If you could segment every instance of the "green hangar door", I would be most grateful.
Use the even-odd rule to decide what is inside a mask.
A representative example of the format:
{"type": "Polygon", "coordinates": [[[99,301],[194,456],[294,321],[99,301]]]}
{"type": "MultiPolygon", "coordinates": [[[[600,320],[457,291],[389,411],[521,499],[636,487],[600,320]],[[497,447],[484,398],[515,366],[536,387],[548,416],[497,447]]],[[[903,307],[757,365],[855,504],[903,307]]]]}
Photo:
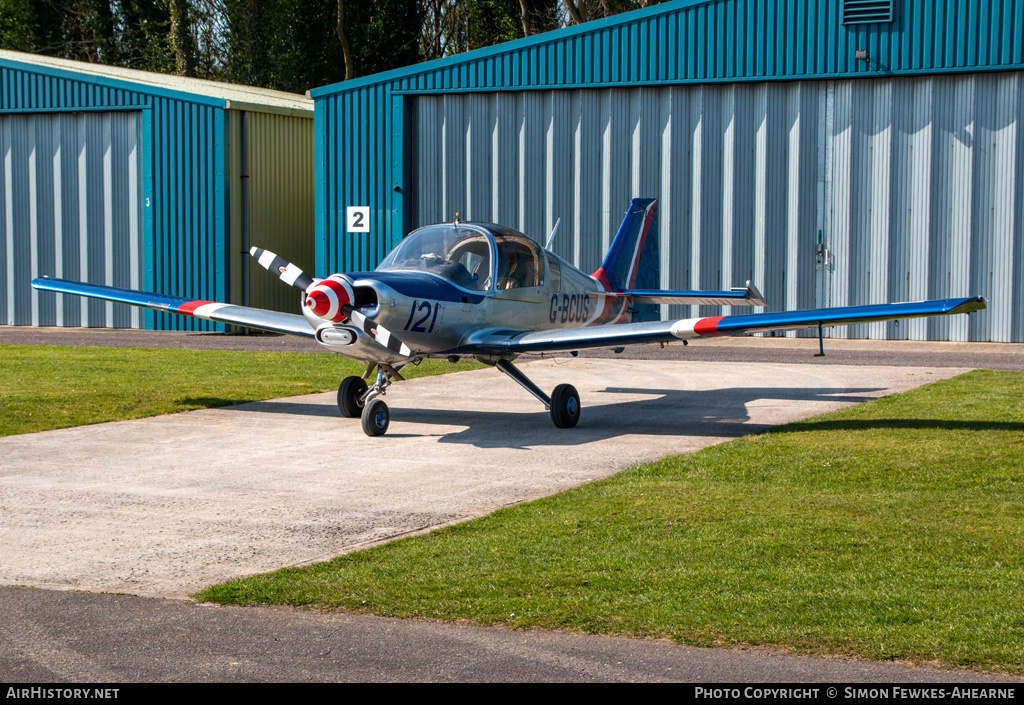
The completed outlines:
{"type": "Polygon", "coordinates": [[[106,302],[35,291],[29,285],[34,277],[47,276],[134,289],[143,287],[143,194],[142,117],[140,111],[44,113],[0,113],[0,322],[10,325],[141,328],[144,320],[137,308],[106,302]]]}

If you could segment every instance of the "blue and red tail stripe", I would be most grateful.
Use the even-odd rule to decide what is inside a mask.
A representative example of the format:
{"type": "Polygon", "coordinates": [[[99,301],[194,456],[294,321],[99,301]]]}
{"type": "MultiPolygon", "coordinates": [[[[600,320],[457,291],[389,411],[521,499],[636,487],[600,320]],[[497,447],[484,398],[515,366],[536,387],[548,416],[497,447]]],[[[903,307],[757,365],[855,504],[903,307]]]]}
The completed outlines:
{"type": "MultiPolygon", "coordinates": [[[[591,276],[603,291],[620,294],[635,285],[641,255],[653,222],[658,200],[649,198],[637,198],[632,201],[601,266],[591,276]]],[[[631,304],[629,297],[603,297],[604,300],[598,313],[587,325],[591,326],[621,323],[626,316],[631,304]]]]}
{"type": "Polygon", "coordinates": [[[649,198],[638,198],[632,200],[628,209],[601,267],[591,276],[601,284],[606,291],[621,292],[633,287],[635,283],[641,255],[654,218],[657,200],[649,198]]]}

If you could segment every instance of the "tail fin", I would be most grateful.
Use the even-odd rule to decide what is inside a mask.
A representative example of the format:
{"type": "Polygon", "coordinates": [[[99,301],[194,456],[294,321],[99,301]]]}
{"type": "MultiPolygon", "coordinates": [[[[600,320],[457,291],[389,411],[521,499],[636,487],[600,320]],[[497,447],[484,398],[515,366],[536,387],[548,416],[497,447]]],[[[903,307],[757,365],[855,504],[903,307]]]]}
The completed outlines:
{"type": "Polygon", "coordinates": [[[631,203],[601,267],[591,276],[602,284],[609,291],[621,291],[632,288],[635,283],[641,253],[651,228],[657,204],[657,199],[645,198],[634,198],[631,203]]]}

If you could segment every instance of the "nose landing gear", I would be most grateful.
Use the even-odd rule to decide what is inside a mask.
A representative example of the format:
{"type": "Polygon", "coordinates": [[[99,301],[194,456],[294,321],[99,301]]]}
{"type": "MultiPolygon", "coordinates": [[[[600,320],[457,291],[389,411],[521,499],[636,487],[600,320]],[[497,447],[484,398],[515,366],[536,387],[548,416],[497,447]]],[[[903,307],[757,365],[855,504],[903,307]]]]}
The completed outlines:
{"type": "Polygon", "coordinates": [[[368,385],[364,378],[355,376],[346,377],[338,387],[337,402],[341,415],[346,418],[361,418],[361,427],[367,436],[380,436],[387,432],[390,422],[390,414],[387,404],[381,398],[393,381],[403,379],[396,368],[382,364],[372,365],[367,368],[366,377],[377,367],[377,379],[372,385],[368,385]]]}

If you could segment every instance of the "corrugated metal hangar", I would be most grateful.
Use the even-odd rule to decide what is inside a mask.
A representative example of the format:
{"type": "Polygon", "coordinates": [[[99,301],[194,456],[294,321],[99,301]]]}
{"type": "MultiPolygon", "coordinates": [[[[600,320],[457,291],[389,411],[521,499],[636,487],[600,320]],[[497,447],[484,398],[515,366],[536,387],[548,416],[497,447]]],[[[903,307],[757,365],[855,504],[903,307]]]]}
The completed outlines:
{"type": "MultiPolygon", "coordinates": [[[[680,0],[621,16],[315,90],[316,273],[372,269],[410,228],[454,218],[501,222],[543,242],[561,217],[554,250],[583,269],[595,270],[631,197],[659,198],[660,246],[656,257],[661,287],[723,289],[750,279],[763,290],[772,311],[984,294],[990,308],[973,316],[863,325],[833,331],[832,336],[1024,342],[1024,136],[1020,131],[1024,96],[1024,7],[1019,0],[680,0]]],[[[718,308],[671,306],[661,312],[667,317],[716,314],[718,308]]]]}
{"type": "Polygon", "coordinates": [[[248,243],[275,250],[300,265],[313,269],[314,210],[312,101],[303,96],[4,51],[0,53],[0,323],[19,325],[208,329],[219,327],[202,320],[30,289],[30,279],[45,275],[182,296],[294,311],[297,299],[257,265],[249,283],[248,243]]]}

